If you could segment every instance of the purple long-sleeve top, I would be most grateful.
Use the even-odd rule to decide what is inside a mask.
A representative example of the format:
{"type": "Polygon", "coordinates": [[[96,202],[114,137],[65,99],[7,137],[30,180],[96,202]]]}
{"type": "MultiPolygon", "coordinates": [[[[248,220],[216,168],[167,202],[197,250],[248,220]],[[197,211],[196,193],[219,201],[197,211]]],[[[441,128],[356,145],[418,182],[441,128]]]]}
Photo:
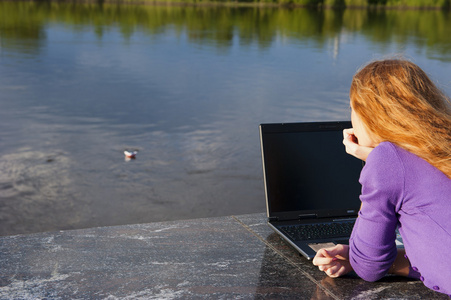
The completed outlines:
{"type": "Polygon", "coordinates": [[[368,281],[377,281],[386,274],[396,258],[397,250],[395,243],[396,231],[397,226],[403,239],[406,255],[410,261],[411,267],[409,275],[422,280],[425,285],[431,289],[451,295],[451,259],[449,254],[451,247],[451,180],[442,172],[421,158],[389,142],[382,142],[371,152],[361,173],[360,180],[362,187],[361,201],[362,205],[350,241],[349,256],[351,265],[356,273],[362,278],[368,281]]]}

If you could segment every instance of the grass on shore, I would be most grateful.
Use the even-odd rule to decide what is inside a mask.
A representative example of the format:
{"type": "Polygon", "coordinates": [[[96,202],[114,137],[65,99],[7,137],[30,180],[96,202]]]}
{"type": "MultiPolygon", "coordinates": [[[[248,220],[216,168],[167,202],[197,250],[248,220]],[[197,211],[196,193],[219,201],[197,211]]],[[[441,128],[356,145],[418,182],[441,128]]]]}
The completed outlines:
{"type": "MultiPolygon", "coordinates": [[[[144,4],[149,3],[196,4],[208,4],[241,5],[273,5],[277,6],[282,5],[306,6],[315,7],[356,7],[363,8],[367,7],[382,8],[408,8],[425,9],[438,8],[447,9],[451,8],[451,0],[88,0],[85,2],[101,2],[138,3],[144,4]]],[[[77,0],[72,0],[73,2],[77,2],[77,0]]]]}

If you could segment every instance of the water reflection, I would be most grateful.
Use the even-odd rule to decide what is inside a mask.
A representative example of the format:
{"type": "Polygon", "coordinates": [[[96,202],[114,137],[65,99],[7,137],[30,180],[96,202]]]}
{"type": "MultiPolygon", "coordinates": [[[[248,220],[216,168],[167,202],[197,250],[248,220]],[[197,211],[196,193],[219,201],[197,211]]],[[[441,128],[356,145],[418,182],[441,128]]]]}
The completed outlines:
{"type": "Polygon", "coordinates": [[[264,211],[264,202],[258,132],[258,123],[279,122],[343,120],[349,118],[348,90],[352,74],[365,62],[373,58],[400,52],[410,57],[438,80],[449,95],[451,90],[450,12],[439,11],[306,10],[302,9],[191,7],[0,1],[0,164],[2,168],[0,203],[0,234],[5,234],[247,213],[264,211]],[[140,152],[136,160],[125,162],[123,151],[134,148],[140,152]]]}
{"type": "Polygon", "coordinates": [[[358,10],[354,9],[338,10],[304,9],[196,7],[125,5],[103,4],[84,4],[41,2],[28,2],[12,3],[8,1],[0,3],[2,14],[0,32],[2,39],[2,48],[16,51],[25,50],[30,51],[39,49],[42,42],[48,38],[45,32],[46,27],[55,24],[62,24],[76,32],[83,33],[87,30],[93,32],[99,41],[107,39],[113,28],[117,27],[125,44],[140,32],[152,40],[166,37],[167,31],[174,31],[177,37],[186,36],[189,42],[201,45],[212,46],[219,49],[229,49],[234,47],[237,38],[239,47],[251,47],[255,45],[263,49],[271,46],[279,36],[313,43],[317,47],[321,47],[332,38],[346,34],[361,34],[367,39],[376,43],[380,47],[387,47],[394,42],[402,47],[411,42],[418,48],[424,48],[436,59],[450,61],[451,12],[444,10],[358,10]],[[14,43],[18,40],[29,42],[25,47],[19,47],[14,43]]]}

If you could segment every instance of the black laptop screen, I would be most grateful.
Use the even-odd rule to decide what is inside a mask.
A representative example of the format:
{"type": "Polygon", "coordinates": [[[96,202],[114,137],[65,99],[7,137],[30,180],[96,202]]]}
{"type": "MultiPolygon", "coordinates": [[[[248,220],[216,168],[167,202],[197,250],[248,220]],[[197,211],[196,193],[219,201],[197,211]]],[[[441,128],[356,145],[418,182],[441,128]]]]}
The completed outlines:
{"type": "Polygon", "coordinates": [[[296,124],[290,124],[289,129],[278,133],[277,125],[270,130],[261,129],[267,199],[269,208],[272,213],[296,211],[297,214],[322,211],[327,216],[335,213],[342,214],[344,210],[352,210],[356,213],[360,205],[359,197],[361,187],[358,181],[362,166],[362,162],[346,153],[342,142],[343,138],[342,128],[350,127],[350,123],[343,122],[338,129],[306,129],[300,123],[298,132],[296,124]]]}

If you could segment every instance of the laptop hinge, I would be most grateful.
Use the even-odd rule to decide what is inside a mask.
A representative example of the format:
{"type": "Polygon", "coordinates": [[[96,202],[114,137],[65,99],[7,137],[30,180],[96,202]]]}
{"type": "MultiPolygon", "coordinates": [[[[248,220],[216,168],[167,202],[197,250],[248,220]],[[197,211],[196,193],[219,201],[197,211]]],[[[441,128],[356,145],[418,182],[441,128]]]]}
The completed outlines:
{"type": "Polygon", "coordinates": [[[268,217],[268,221],[271,222],[280,220],[279,219],[279,217],[268,217]]]}
{"type": "Polygon", "coordinates": [[[353,217],[349,218],[339,218],[333,219],[333,222],[340,222],[355,221],[356,219],[356,217],[353,217]]]}
{"type": "Polygon", "coordinates": [[[315,214],[300,214],[302,215],[298,215],[298,218],[301,220],[308,219],[312,219],[317,218],[317,215],[315,214]]]}

